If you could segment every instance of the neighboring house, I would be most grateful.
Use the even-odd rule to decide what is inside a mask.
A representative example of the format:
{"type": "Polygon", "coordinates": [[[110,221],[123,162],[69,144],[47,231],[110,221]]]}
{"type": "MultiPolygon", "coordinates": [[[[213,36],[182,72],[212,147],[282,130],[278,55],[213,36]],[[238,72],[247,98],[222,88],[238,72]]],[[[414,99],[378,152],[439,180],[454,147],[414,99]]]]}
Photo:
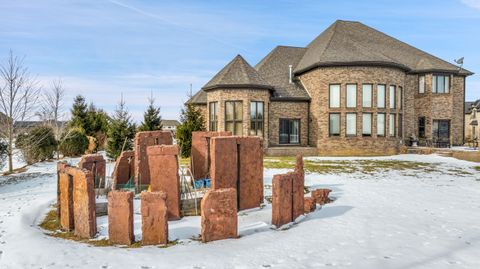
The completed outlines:
{"type": "MultiPolygon", "coordinates": [[[[15,122],[14,123],[14,129],[16,133],[16,134],[25,133],[26,133],[32,129],[40,126],[44,126],[48,125],[48,123],[44,121],[17,121],[15,122]]],[[[67,122],[63,121],[59,121],[58,124],[61,133],[65,127],[67,122]]]]}
{"type": "Polygon", "coordinates": [[[475,130],[475,136],[477,139],[480,138],[480,125],[478,125],[480,122],[480,98],[479,100],[472,102],[465,102],[465,138],[466,142],[470,142],[474,136],[473,135],[473,130],[475,130]],[[472,109],[476,107],[476,118],[472,119],[472,109]],[[477,125],[471,125],[473,124],[471,123],[475,124],[476,121],[477,125]]]}
{"type": "Polygon", "coordinates": [[[409,144],[411,136],[419,138],[420,145],[463,145],[465,80],[472,73],[400,41],[361,23],[338,20],[305,47],[277,46],[253,68],[239,54],[188,101],[200,108],[206,119],[206,125],[210,131],[231,131],[237,135],[255,135],[263,137],[267,154],[278,155],[300,153],[309,154],[350,155],[355,154],[380,155],[398,153],[402,144],[409,144]]]}
{"type": "Polygon", "coordinates": [[[167,131],[172,131],[174,135],[176,134],[176,130],[178,125],[180,125],[180,123],[176,120],[162,120],[162,130],[167,131]]]}

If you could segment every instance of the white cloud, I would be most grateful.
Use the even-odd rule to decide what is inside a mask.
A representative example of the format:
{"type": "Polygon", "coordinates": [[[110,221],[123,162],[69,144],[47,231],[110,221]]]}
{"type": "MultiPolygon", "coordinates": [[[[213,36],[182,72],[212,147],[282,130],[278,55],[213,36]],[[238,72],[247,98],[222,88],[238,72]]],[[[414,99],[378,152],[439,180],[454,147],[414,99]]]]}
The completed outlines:
{"type": "Polygon", "coordinates": [[[480,0],[461,0],[461,2],[468,6],[473,8],[478,9],[480,10],[480,0]]]}

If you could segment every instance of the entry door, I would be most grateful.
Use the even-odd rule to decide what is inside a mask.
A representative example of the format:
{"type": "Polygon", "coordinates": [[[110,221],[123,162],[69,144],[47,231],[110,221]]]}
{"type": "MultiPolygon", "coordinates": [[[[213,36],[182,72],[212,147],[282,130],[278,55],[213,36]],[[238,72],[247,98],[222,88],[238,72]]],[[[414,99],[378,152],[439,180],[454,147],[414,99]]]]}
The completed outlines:
{"type": "Polygon", "coordinates": [[[448,142],[450,137],[450,121],[448,120],[433,120],[433,129],[432,127],[434,141],[444,142],[448,142]]]}

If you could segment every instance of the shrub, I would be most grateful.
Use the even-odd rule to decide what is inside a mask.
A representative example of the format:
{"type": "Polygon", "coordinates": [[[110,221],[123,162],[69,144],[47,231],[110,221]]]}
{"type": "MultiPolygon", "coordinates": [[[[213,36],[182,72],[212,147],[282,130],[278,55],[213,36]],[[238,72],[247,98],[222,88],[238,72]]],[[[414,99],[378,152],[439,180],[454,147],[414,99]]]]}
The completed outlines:
{"type": "Polygon", "coordinates": [[[88,147],[89,141],[83,129],[78,127],[67,129],[61,137],[59,151],[65,156],[78,156],[84,154],[88,147]]]}
{"type": "Polygon", "coordinates": [[[16,147],[20,149],[24,159],[28,164],[32,164],[41,161],[47,160],[53,158],[53,157],[58,145],[52,127],[42,126],[41,127],[37,127],[26,133],[18,135],[16,141],[16,147]]]}
{"type": "Polygon", "coordinates": [[[189,157],[190,155],[192,140],[192,131],[201,131],[205,130],[204,124],[204,120],[200,111],[191,104],[186,104],[186,107],[182,109],[180,118],[181,120],[181,125],[177,127],[177,135],[176,133],[177,142],[180,147],[181,152],[180,153],[182,157],[189,157]]]}
{"type": "Polygon", "coordinates": [[[7,143],[3,140],[0,139],[0,170],[3,169],[7,155],[7,143]]]}

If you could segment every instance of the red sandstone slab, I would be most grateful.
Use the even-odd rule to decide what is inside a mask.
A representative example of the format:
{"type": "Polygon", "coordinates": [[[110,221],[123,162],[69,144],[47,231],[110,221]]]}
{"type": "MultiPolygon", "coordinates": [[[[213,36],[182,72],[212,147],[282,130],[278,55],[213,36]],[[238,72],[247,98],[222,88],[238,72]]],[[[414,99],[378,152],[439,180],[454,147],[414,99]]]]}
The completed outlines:
{"type": "Polygon", "coordinates": [[[60,201],[58,205],[60,210],[60,214],[59,216],[61,228],[66,231],[72,231],[74,228],[74,223],[73,200],[73,178],[68,174],[64,171],[60,170],[59,173],[59,187],[60,191],[59,200],[60,201]]]}
{"type": "Polygon", "coordinates": [[[198,131],[196,132],[192,132],[192,137],[191,160],[191,170],[194,176],[194,179],[206,178],[209,174],[210,164],[210,138],[218,136],[231,136],[231,132],[210,132],[198,131]]]}
{"type": "Polygon", "coordinates": [[[292,214],[292,174],[288,173],[289,174],[284,174],[274,175],[272,182],[272,224],[279,228],[285,224],[289,223],[293,221],[292,214]]]}
{"type": "Polygon", "coordinates": [[[145,132],[140,132],[136,133],[134,142],[135,160],[135,183],[137,187],[140,184],[145,185],[150,183],[150,176],[148,166],[147,147],[157,145],[173,145],[173,140],[172,133],[169,131],[149,131],[145,132]]]}
{"type": "Polygon", "coordinates": [[[316,202],[314,198],[312,197],[305,197],[304,200],[304,213],[307,214],[314,211],[316,208],[316,202]]]}
{"type": "Polygon", "coordinates": [[[168,221],[167,200],[167,196],[165,192],[145,192],[145,191],[141,193],[141,203],[142,225],[142,245],[155,245],[162,244],[164,245],[168,243],[168,221]]]}
{"type": "Polygon", "coordinates": [[[103,187],[105,183],[105,181],[106,161],[105,160],[101,154],[86,154],[88,155],[83,155],[78,165],[79,169],[85,169],[89,171],[93,174],[95,182],[95,187],[102,187],[98,185],[101,183],[103,187]]]}
{"type": "Polygon", "coordinates": [[[61,171],[67,167],[69,166],[69,164],[65,162],[61,161],[59,162],[57,162],[57,217],[60,221],[61,215],[61,208],[60,191],[60,171],[61,171]]]}
{"type": "Polygon", "coordinates": [[[108,195],[108,225],[109,241],[114,244],[127,245],[131,245],[134,241],[134,233],[133,204],[133,192],[121,191],[111,191],[108,195]]]}
{"type": "Polygon", "coordinates": [[[117,158],[114,170],[112,177],[113,178],[113,182],[112,187],[114,190],[117,189],[117,184],[126,184],[134,175],[135,168],[134,163],[135,165],[134,158],[134,151],[123,151],[119,157],[117,158]]]}
{"type": "Polygon", "coordinates": [[[151,146],[147,148],[148,164],[149,173],[151,176],[151,182],[150,187],[153,192],[161,191],[167,193],[167,204],[169,220],[181,219],[180,206],[180,180],[178,172],[179,167],[178,162],[178,155],[179,149],[177,145],[160,145],[158,146],[151,146]]]}
{"type": "Polygon", "coordinates": [[[238,174],[239,176],[238,183],[239,191],[238,189],[239,197],[239,210],[241,210],[259,207],[263,200],[263,196],[264,192],[263,187],[263,156],[262,139],[258,137],[249,136],[251,137],[238,137],[237,142],[239,150],[238,174]]]}
{"type": "Polygon", "coordinates": [[[73,200],[74,222],[74,234],[79,237],[84,238],[93,238],[97,233],[95,209],[96,210],[94,189],[93,182],[93,176],[89,171],[71,167],[65,169],[67,173],[73,177],[73,200]]]}
{"type": "Polygon", "coordinates": [[[215,137],[211,138],[210,149],[211,162],[210,169],[211,181],[211,185],[212,189],[231,188],[237,188],[237,180],[238,176],[237,165],[237,138],[233,136],[229,137],[215,137]]]}
{"type": "Polygon", "coordinates": [[[208,242],[216,240],[220,240],[230,238],[237,238],[237,228],[238,224],[237,215],[237,194],[235,188],[223,189],[211,190],[206,193],[201,202],[201,234],[203,242],[208,242]]]}
{"type": "Polygon", "coordinates": [[[315,199],[317,204],[323,205],[329,202],[330,200],[328,196],[331,191],[330,189],[316,189],[311,192],[311,196],[315,199]]]}
{"type": "Polygon", "coordinates": [[[303,215],[304,211],[304,179],[303,160],[301,156],[297,155],[296,159],[296,163],[295,170],[293,173],[292,178],[292,219],[295,220],[298,216],[303,215]]]}

